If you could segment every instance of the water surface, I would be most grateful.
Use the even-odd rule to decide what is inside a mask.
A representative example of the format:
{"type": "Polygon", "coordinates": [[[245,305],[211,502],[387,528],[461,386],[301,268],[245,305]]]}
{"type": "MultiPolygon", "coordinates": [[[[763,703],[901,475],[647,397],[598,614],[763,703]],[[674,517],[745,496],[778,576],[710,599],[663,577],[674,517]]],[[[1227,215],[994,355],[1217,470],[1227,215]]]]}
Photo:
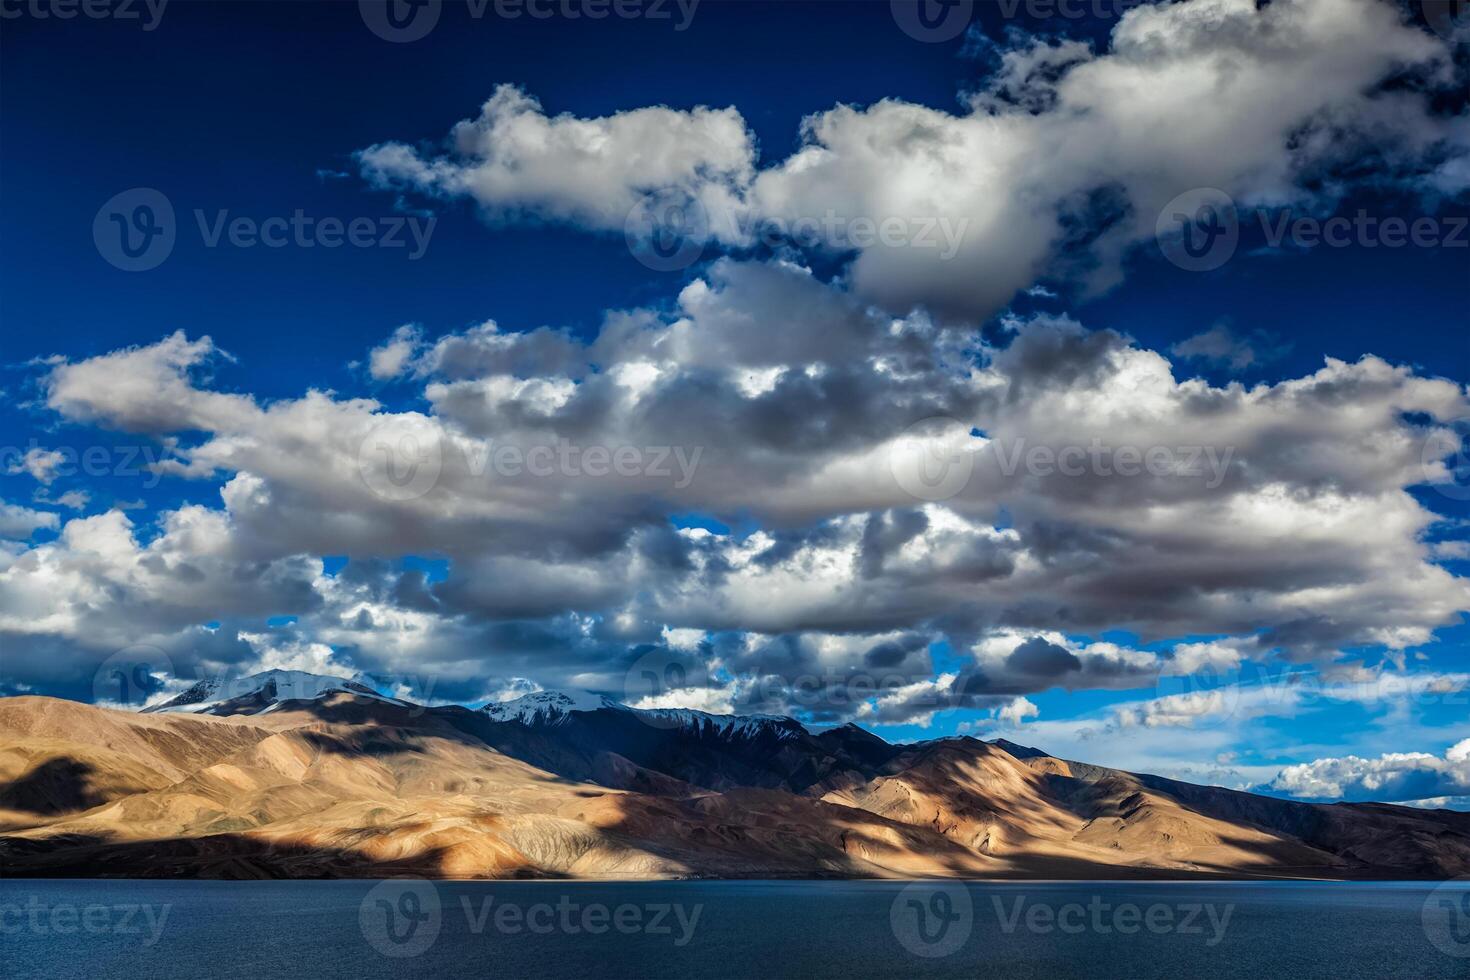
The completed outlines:
{"type": "Polygon", "coordinates": [[[635,883],[346,881],[321,882],[67,881],[0,879],[0,937],[8,976],[58,978],[242,978],[246,980],[309,977],[401,978],[411,975],[488,978],[589,977],[909,978],[1226,977],[1437,978],[1470,977],[1470,883],[1240,883],[640,882],[635,883]]]}

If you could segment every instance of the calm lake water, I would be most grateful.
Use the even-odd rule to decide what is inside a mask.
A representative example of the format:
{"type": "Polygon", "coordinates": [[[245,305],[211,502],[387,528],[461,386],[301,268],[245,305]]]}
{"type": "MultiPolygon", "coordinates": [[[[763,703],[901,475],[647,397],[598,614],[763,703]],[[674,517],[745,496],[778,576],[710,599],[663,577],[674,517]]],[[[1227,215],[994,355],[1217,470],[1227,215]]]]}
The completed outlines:
{"type": "Polygon", "coordinates": [[[719,882],[637,883],[348,881],[324,882],[68,881],[0,879],[0,943],[7,976],[58,978],[275,978],[435,976],[489,978],[584,977],[846,978],[851,977],[1186,977],[1461,978],[1470,976],[1470,883],[1163,883],[719,882]]]}

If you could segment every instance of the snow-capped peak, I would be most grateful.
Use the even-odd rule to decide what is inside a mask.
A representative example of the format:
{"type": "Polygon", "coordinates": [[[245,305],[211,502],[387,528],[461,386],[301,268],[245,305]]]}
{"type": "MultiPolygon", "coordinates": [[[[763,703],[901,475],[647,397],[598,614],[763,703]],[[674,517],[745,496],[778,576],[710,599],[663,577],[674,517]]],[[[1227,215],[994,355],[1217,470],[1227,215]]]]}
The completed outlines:
{"type": "Polygon", "coordinates": [[[620,710],[627,710],[624,706],[608,697],[580,691],[543,690],[524,695],[508,701],[487,703],[479,710],[495,721],[518,721],[524,724],[561,724],[571,712],[588,712],[606,708],[620,710]]]}
{"type": "Polygon", "coordinates": [[[765,714],[743,715],[718,715],[692,709],[659,708],[655,709],[636,709],[637,713],[656,727],[667,728],[679,728],[699,734],[711,734],[726,738],[752,738],[769,733],[782,740],[806,734],[804,727],[792,717],[765,714]]]}
{"type": "Polygon", "coordinates": [[[143,709],[147,713],[161,712],[213,713],[227,702],[258,701],[255,710],[262,710],[285,700],[313,700],[329,694],[341,692],[395,704],[407,703],[380,694],[361,679],[317,674],[294,670],[271,669],[243,677],[212,677],[199,681],[180,694],[160,704],[143,709]]]}

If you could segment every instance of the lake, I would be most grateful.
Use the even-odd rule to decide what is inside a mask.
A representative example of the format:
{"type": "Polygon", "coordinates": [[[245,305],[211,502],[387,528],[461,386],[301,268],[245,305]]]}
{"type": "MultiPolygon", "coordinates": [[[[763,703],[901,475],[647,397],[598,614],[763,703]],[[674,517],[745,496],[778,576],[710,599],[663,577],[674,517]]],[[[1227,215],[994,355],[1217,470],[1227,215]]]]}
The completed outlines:
{"type": "Polygon", "coordinates": [[[1098,883],[1094,882],[563,882],[283,881],[245,882],[0,879],[0,939],[7,976],[100,980],[111,977],[188,978],[406,977],[842,978],[857,977],[1192,977],[1464,977],[1470,974],[1470,884],[1253,882],[1098,883]]]}

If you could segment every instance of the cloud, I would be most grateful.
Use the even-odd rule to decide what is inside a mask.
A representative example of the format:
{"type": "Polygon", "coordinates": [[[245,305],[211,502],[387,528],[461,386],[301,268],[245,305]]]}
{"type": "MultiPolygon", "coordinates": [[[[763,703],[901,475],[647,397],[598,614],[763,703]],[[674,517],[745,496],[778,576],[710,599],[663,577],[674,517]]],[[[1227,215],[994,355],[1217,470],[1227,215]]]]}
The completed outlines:
{"type": "Polygon", "coordinates": [[[34,502],[76,510],[84,510],[92,500],[89,492],[82,490],[71,490],[54,497],[43,491],[39,491],[33,496],[34,502]]]}
{"type": "MultiPolygon", "coordinates": [[[[1417,646],[1460,617],[1470,590],[1421,540],[1438,517],[1407,489],[1451,476],[1421,449],[1434,423],[1470,411],[1463,387],[1369,357],[1253,388],[1177,379],[1168,358],[1119,334],[1047,315],[1017,321],[995,342],[914,316],[893,320],[792,264],[720,261],[684,288],[673,307],[613,312],[589,341],[553,329],[514,334],[489,323],[432,341],[415,341],[396,367],[423,389],[425,412],[387,412],[376,401],[312,391],[272,401],[212,391],[201,371],[215,347],[175,334],[154,345],[56,365],[45,381],[52,407],[66,420],[148,430],[172,448],[161,469],[172,477],[222,479],[218,504],[163,512],[163,533],[144,545],[120,511],[67,525],[60,542],[35,547],[0,573],[0,630],[25,633],[36,650],[63,638],[93,650],[161,636],[183,650],[188,629],[219,619],[236,632],[261,633],[250,617],[298,615],[297,638],[347,652],[356,667],[411,671],[424,664],[467,692],[529,675],[548,685],[617,688],[639,644],[711,651],[737,677],[786,679],[815,673],[835,694],[859,671],[912,684],[934,679],[926,644],[945,636],[973,654],[943,704],[990,709],[1037,690],[1148,687],[1162,674],[1229,669],[1242,659],[1274,655],[1329,662],[1351,645],[1417,646]],[[938,461],[964,476],[946,499],[918,500],[895,464],[931,448],[922,419],[952,418],[938,461]],[[410,432],[435,465],[421,493],[388,493],[398,432],[410,432]],[[1207,634],[1236,640],[1179,644],[1167,655],[1084,639],[1117,628],[1152,640],[1207,634]],[[377,565],[411,553],[446,560],[442,582],[377,565]],[[567,454],[546,472],[499,468],[500,454],[567,454]],[[726,534],[674,526],[677,514],[722,515],[741,529],[726,534]],[[619,448],[663,464],[619,472],[610,464],[619,448]],[[324,580],[317,555],[346,555],[348,571],[324,580]],[[584,466],[582,452],[601,446],[603,466],[584,466]],[[1168,465],[1150,470],[1139,461],[1158,449],[1168,465]],[[95,382],[108,371],[126,379],[116,388],[95,382]]],[[[776,682],[736,694],[772,711],[801,702],[795,691],[776,682]]],[[[883,718],[922,717],[936,708],[893,696],[881,708],[883,718]]],[[[816,715],[849,716],[856,701],[825,695],[807,700],[816,715]]],[[[231,633],[210,655],[237,661],[251,654],[231,633]]]]}
{"type": "Polygon", "coordinates": [[[1275,358],[1283,352],[1281,347],[1272,345],[1271,340],[1262,333],[1249,338],[1240,338],[1223,322],[1173,345],[1169,350],[1179,357],[1196,359],[1210,363],[1227,366],[1238,372],[1275,358]]]}
{"type": "Polygon", "coordinates": [[[381,345],[372,349],[369,356],[369,374],[375,380],[381,381],[394,379],[405,373],[423,341],[421,331],[413,325],[399,326],[388,341],[381,345]]]}
{"type": "Polygon", "coordinates": [[[1372,760],[1355,756],[1321,759],[1308,763],[1286,767],[1262,789],[1276,794],[1308,799],[1397,802],[1470,795],[1470,738],[1452,745],[1441,758],[1425,753],[1389,753],[1372,760]]]}
{"type": "MultiPolygon", "coordinates": [[[[1115,282],[1162,206],[1183,189],[1215,185],[1248,204],[1322,206],[1353,181],[1337,164],[1372,157],[1402,189],[1451,188],[1467,142],[1463,121],[1428,109],[1449,78],[1445,45],[1370,0],[1195,0],[1130,10],[1100,53],[1076,43],[1019,39],[959,114],[890,99],[811,115],[791,156],[760,161],[749,128],[733,109],[647,107],[591,119],[549,114],[528,94],[503,86],[437,150],[391,141],[361,151],[360,169],[377,187],[477,204],[492,221],[559,221],[615,233],[631,211],[668,193],[718,216],[709,237],[742,254],[758,222],[837,217],[963,220],[955,255],[897,244],[817,240],[766,259],[717,257],[672,294],[641,308],[608,311],[595,331],[503,329],[494,319],[437,337],[406,324],[366,351],[366,382],[397,382],[417,410],[392,411],[376,399],[316,390],[272,398],[210,377],[229,358],[208,338],[175,333],[150,344],[40,363],[46,408],[61,422],[137,432],[164,445],[160,476],[219,483],[218,497],[133,520],[119,510],[69,521],[5,504],[0,531],[19,540],[50,526],[58,540],[0,547],[0,640],[35,684],[49,676],[77,686],[114,650],[144,642],[209,671],[274,660],[432,677],[438,696],[471,698],[534,683],[618,692],[632,664],[650,653],[690,658],[708,677],[677,696],[683,703],[923,725],[950,707],[994,711],[1008,724],[1028,718],[1026,696],[1054,688],[1126,691],[1270,657],[1329,665],[1354,646],[1409,651],[1461,619],[1470,588],[1449,566],[1433,493],[1456,476],[1424,447],[1470,410],[1465,386],[1369,355],[1253,386],[1188,377],[1171,358],[1210,356],[1244,367],[1263,356],[1259,343],[1218,328],[1165,352],[1061,315],[1006,316],[998,331],[977,325],[1043,276],[1060,290],[1097,291],[1115,282]],[[851,263],[827,282],[802,263],[819,252],[851,263]],[[441,563],[442,575],[404,566],[407,554],[441,563]],[[943,639],[960,661],[936,664],[930,648],[943,639]],[[1137,635],[1136,647],[1095,639],[1117,629],[1137,635]],[[326,575],[320,555],[345,556],[346,567],[326,575]]],[[[1216,710],[1206,697],[1139,708],[1134,730],[1173,729],[1216,710]]],[[[20,469],[48,483],[56,461],[28,454],[20,469]]]]}
{"type": "Polygon", "coordinates": [[[997,711],[996,716],[1001,722],[1014,726],[1019,726],[1028,718],[1038,717],[1040,713],[1039,709],[1034,703],[1023,697],[1017,697],[997,711]]]}
{"type": "Polygon", "coordinates": [[[46,380],[47,406],[73,420],[98,422],[131,432],[153,433],[216,428],[247,408],[248,400],[237,396],[204,391],[191,384],[190,373],[221,354],[207,336],[191,342],[181,330],[153,345],[125,349],[75,363],[64,362],[52,367],[46,380]]]}
{"type": "Polygon", "coordinates": [[[28,473],[40,483],[48,486],[57,478],[57,471],[66,460],[66,455],[60,451],[43,449],[38,447],[29,449],[19,461],[8,468],[10,474],[28,473]]]}
{"type": "MultiPolygon", "coordinates": [[[[57,514],[34,510],[0,500],[0,539],[24,540],[30,538],[37,530],[48,529],[55,529],[60,525],[57,514]]],[[[0,561],[5,560],[0,555],[0,561]]]]}
{"type": "Polygon", "coordinates": [[[510,85],[500,85],[483,105],[478,116],[455,125],[443,155],[427,155],[401,142],[377,143],[356,155],[365,177],[379,188],[408,188],[444,198],[470,197],[495,219],[526,217],[576,222],[600,230],[622,230],[629,213],[651,191],[677,192],[715,208],[729,205],[729,189],[749,182],[754,164],[754,141],[738,111],[700,107],[687,111],[658,107],[636,109],[596,119],[546,115],[537,99],[510,85]]]}
{"type": "Polygon", "coordinates": [[[1436,111],[1432,92],[1454,87],[1449,46],[1405,21],[1397,6],[1384,0],[1194,0],[1136,6],[1120,17],[1104,50],[1017,33],[999,55],[999,65],[958,114],[887,98],[866,107],[841,105],[803,120],[801,146],[787,158],[756,167],[753,138],[736,110],[642,108],[593,119],[546,115],[531,96],[507,85],[498,88],[476,118],[458,123],[443,154],[426,154],[400,142],[375,145],[358,154],[363,174],[375,186],[475,201],[496,220],[552,218],[603,231],[620,229],[635,207],[674,199],[706,215],[690,234],[739,249],[767,237],[852,258],[848,279],[857,293],[898,313],[920,306],[950,320],[988,316],[1043,276],[1068,280],[1089,292],[1118,282],[1127,253],[1153,237],[1159,212],[1178,194],[1217,187],[1242,207],[1291,205],[1319,210],[1352,186],[1351,163],[1374,155],[1406,190],[1454,195],[1467,186],[1470,121],[1436,111]],[[858,237],[860,222],[901,232],[858,237]],[[1386,84],[1413,75],[1415,85],[1386,84]]]}

